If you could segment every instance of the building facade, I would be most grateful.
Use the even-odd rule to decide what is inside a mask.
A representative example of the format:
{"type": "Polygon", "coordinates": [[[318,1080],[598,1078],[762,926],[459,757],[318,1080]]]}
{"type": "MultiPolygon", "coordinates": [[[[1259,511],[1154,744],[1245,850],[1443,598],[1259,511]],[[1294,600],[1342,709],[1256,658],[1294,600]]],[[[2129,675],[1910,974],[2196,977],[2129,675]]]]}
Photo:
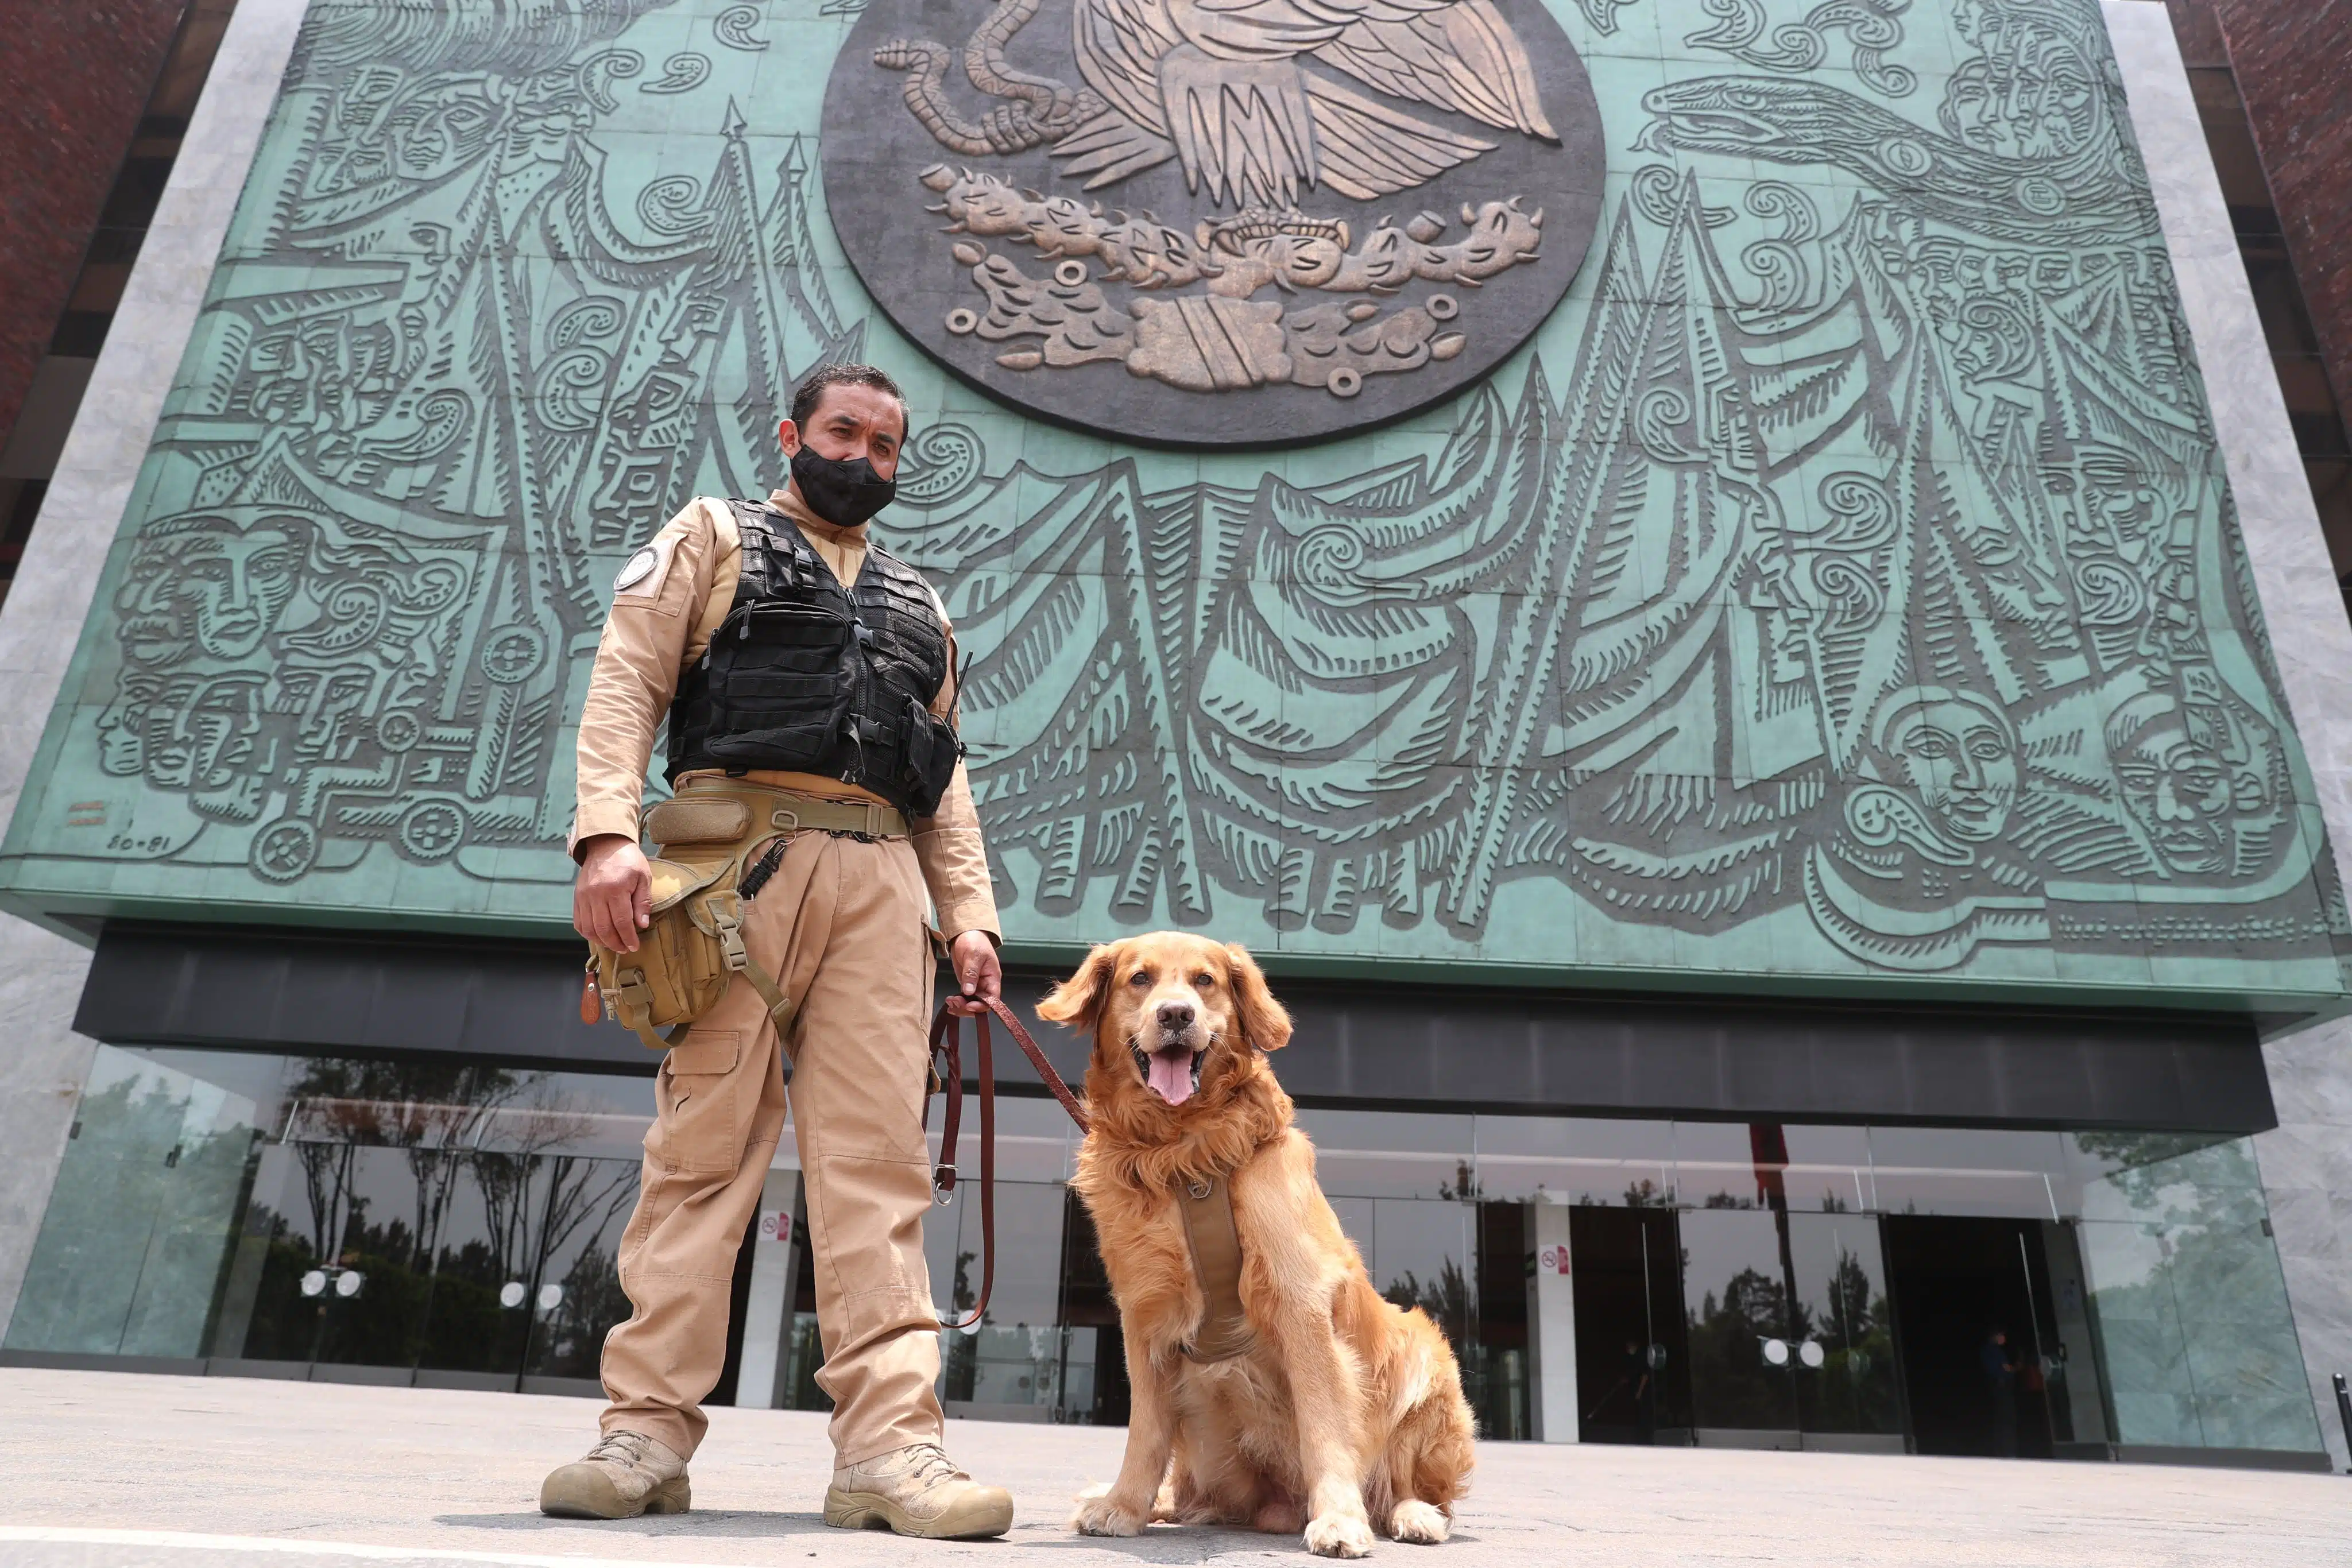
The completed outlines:
{"type": "MultiPolygon", "coordinates": [[[[1252,945],[1302,1023],[1278,1064],[1375,1281],[1448,1330],[1491,1437],[2312,1465],[2343,1445],[2318,1373],[2352,1354],[2329,1133],[2344,1103],[2347,625],[2298,439],[2166,8],[2137,0],[1921,0],[1805,10],[1750,0],[1459,0],[1411,19],[1204,21],[1143,0],[984,5],[583,0],[540,7],[239,0],[171,182],[58,468],[1,633],[26,756],[0,870],[19,1033],[4,1220],[8,1359],[592,1393],[652,1064],[625,1030],[578,1024],[568,914],[571,737],[613,573],[688,497],[767,489],[778,409],[814,365],[870,357],[908,387],[914,434],[883,538],[940,586],[969,654],[962,718],[1021,1000],[1104,936],[1177,924],[1252,945]]],[[[947,1344],[950,1406],[1013,1419],[1123,1420],[1115,1319],[1050,1100],[1008,1110],[990,1320],[947,1344]]],[[[724,1398],[764,1407],[821,1399],[789,1148],[745,1245],[724,1398]]],[[[970,1301],[978,1226],[960,1198],[927,1233],[942,1311],[970,1301]]]]}

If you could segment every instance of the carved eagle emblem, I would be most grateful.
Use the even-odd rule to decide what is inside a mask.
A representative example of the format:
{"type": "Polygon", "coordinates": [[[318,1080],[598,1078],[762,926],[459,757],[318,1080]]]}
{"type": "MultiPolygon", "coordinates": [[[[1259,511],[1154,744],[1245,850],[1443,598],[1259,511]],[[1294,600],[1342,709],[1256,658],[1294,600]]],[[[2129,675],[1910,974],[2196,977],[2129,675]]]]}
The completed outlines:
{"type": "Polygon", "coordinates": [[[1324,187],[1360,201],[1410,189],[1497,145],[1407,107],[1427,105],[1498,129],[1556,141],[1524,45],[1492,0],[1075,0],[1072,35],[1079,71],[1108,108],[1056,142],[1053,153],[1093,189],[1176,158],[1191,189],[1221,204],[1295,205],[1300,186],[1324,187]]]}

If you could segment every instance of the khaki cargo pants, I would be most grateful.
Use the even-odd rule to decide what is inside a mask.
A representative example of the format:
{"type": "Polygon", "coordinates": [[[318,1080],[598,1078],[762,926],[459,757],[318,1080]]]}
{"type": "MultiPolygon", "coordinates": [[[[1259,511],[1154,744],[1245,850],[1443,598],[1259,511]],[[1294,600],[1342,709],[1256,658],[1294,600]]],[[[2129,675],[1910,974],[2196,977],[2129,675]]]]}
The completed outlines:
{"type": "MultiPolygon", "coordinates": [[[[816,1381],[836,1402],[830,1430],[840,1463],[852,1464],[912,1443],[940,1440],[939,1341],[920,1228],[932,1198],[922,1118],[928,1074],[927,1028],[935,964],[925,935],[926,893],[912,845],[904,839],[864,842],[810,831],[793,840],[777,872],[745,910],[745,947],[800,1004],[792,1028],[794,1067],[789,1099],[803,1176],[816,1303],[826,1359],[816,1381]]],[[[657,1077],[656,1118],[645,1141],[642,1192],[619,1249],[619,1279],[635,1312],[605,1339],[601,1375],[610,1402],[602,1428],[637,1430],[690,1456],[709,1425],[699,1405],[722,1373],[733,1266],[787,1115],[777,1035],[754,988],[741,977],[667,1055],[657,1077]]]]}

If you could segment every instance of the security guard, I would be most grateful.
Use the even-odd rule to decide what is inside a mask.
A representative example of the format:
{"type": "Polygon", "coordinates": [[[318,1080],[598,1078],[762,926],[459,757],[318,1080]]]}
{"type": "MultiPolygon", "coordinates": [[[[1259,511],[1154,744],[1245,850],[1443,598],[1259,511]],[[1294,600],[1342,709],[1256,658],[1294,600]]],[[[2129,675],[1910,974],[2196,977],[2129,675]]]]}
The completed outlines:
{"type": "Polygon", "coordinates": [[[783,1041],[745,976],[664,1058],[638,1202],[619,1249],[619,1277],[635,1312],[604,1343],[603,1438],[585,1458],[548,1476],[541,1505],[550,1514],[607,1519],[687,1510],[688,1462],[708,1427],[698,1405],[721,1375],[735,1257],[787,1116],[782,1046],[792,1052],[789,1099],[803,1176],[836,1469],[824,1505],[826,1524],[951,1539],[1003,1535],[1013,1520],[1009,1493],[971,1480],[942,1452],[938,1329],[921,1237],[931,1197],[923,1117],[931,976],[925,903],[936,908],[962,995],[950,1005],[969,1012],[999,993],[998,925],[981,832],[954,731],[954,642],[943,604],[919,573],[866,539],[866,521],[890,501],[908,422],[903,396],[887,374],[867,365],[829,365],[803,382],[778,434],[793,478],[763,504],[698,498],[624,566],[594,664],[578,738],[575,927],[596,943],[633,953],[648,921],[649,868],[637,839],[641,786],[656,731],[668,718],[668,777],[680,798],[720,792],[761,806],[752,820],[797,829],[749,854],[742,937],[750,958],[798,1006],[783,1041]]]}

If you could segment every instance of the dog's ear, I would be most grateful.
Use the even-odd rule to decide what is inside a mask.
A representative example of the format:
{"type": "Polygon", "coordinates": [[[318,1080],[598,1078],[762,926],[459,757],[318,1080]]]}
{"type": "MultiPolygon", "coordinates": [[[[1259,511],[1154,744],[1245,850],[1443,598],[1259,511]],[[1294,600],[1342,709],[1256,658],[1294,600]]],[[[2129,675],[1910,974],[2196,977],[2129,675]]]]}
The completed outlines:
{"type": "Polygon", "coordinates": [[[1240,1031],[1244,1039],[1260,1051],[1274,1051],[1285,1047],[1292,1035],[1292,1022],[1286,1009],[1271,994],[1263,973],[1246,948],[1238,944],[1227,943],[1224,947],[1233,966],[1232,979],[1240,1031]]]}
{"type": "Polygon", "coordinates": [[[1035,1009],[1040,1019],[1091,1033],[1096,1030],[1118,960],[1117,944],[1097,945],[1071,977],[1058,984],[1035,1009]]]}

